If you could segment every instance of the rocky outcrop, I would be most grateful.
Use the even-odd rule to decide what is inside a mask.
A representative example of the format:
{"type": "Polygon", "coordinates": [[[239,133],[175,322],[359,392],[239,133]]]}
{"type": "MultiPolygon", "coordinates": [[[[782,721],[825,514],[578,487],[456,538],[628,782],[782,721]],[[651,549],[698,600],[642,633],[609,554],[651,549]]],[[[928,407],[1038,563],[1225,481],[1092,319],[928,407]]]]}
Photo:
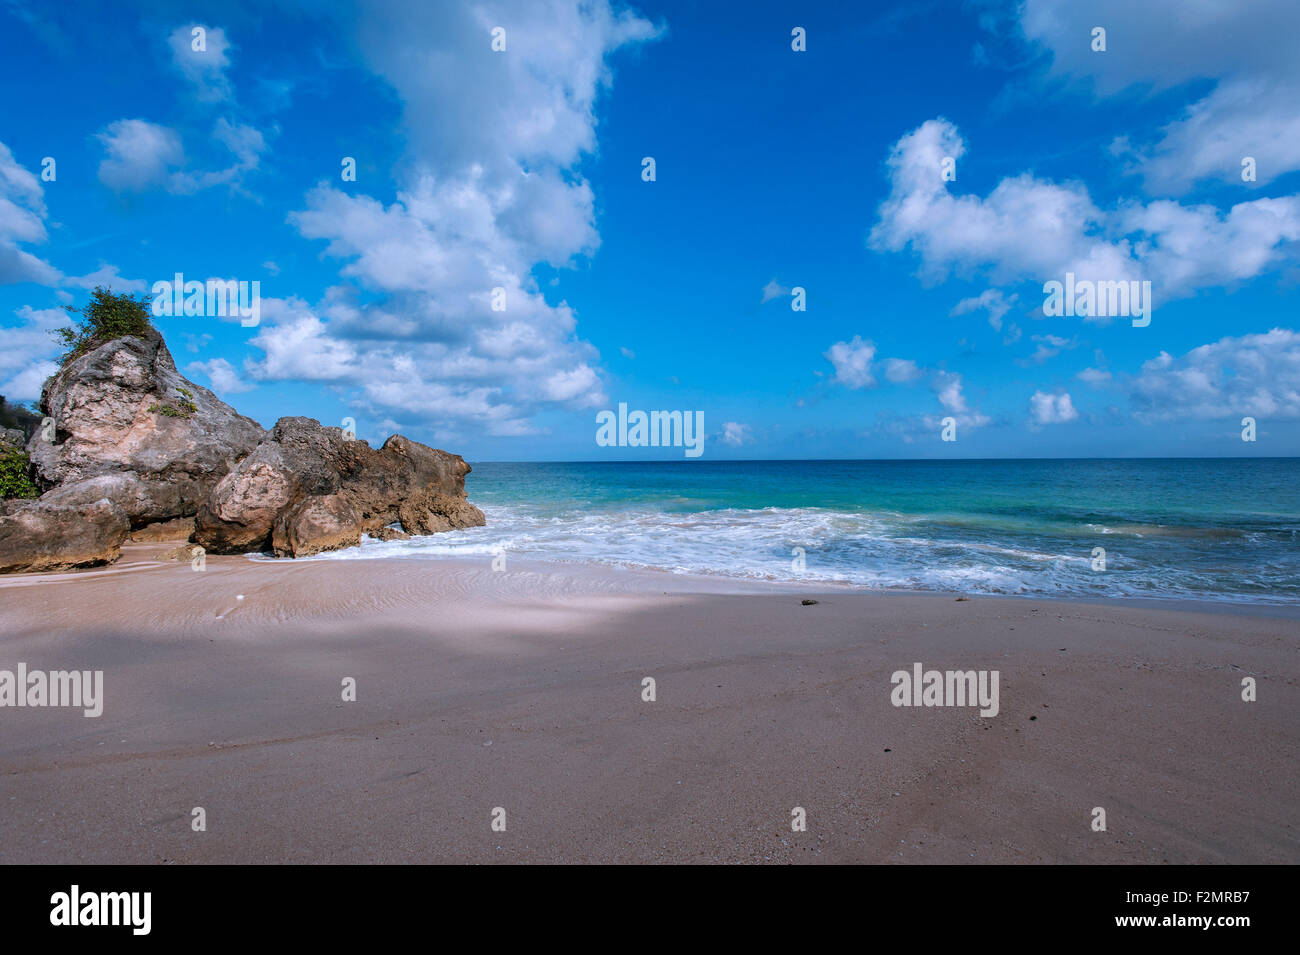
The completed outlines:
{"type": "Polygon", "coordinates": [[[116,560],[129,529],[129,520],[122,507],[104,498],[90,504],[73,506],[52,504],[42,501],[0,501],[0,573],[24,571],[56,571],[108,563],[116,560]]]}
{"type": "Polygon", "coordinates": [[[143,337],[125,335],[71,360],[44,385],[40,409],[55,422],[52,442],[38,431],[26,445],[43,502],[64,507],[83,507],[106,497],[125,512],[133,528],[194,515],[217,482],[258,445],[264,432],[258,423],[238,413],[213,393],[181,376],[160,334],[151,328],[143,337]]]}
{"type": "Polygon", "coordinates": [[[376,450],[360,439],[349,439],[339,428],[323,427],[311,418],[289,417],[280,419],[255,450],[219,481],[197,515],[195,540],[210,553],[232,553],[269,549],[279,556],[303,556],[357,544],[364,533],[388,536],[383,529],[399,520],[406,533],[423,534],[485,524],[483,513],[465,499],[464,478],[471,470],[461,457],[394,435],[376,450]]]}
{"type": "MultiPolygon", "coordinates": [[[[0,572],[54,570],[113,562],[128,534],[136,541],[194,541],[207,552],[226,554],[268,549],[281,556],[302,556],[354,545],[367,533],[389,540],[485,524],[483,514],[465,499],[464,479],[471,469],[461,457],[394,435],[379,450],[308,418],[282,418],[269,433],[178,372],[160,335],[152,328],[144,335],[117,338],[69,361],[44,387],[40,408],[53,422],[53,440],[42,428],[25,444],[37,486],[43,492],[38,501],[0,501],[0,572]]],[[[0,446],[22,446],[22,431],[0,431],[0,446]]]]}

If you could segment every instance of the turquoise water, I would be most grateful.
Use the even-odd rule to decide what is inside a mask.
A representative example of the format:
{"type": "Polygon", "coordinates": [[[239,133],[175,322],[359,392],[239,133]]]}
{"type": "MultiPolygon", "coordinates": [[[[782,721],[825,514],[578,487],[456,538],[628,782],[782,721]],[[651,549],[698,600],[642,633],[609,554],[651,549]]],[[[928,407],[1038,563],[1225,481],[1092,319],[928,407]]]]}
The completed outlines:
{"type": "Polygon", "coordinates": [[[1163,459],[1153,460],[857,461],[588,463],[487,463],[476,465],[467,482],[470,499],[486,511],[489,526],[405,542],[365,542],[351,557],[506,554],[535,559],[594,562],[751,578],[835,581],[864,586],[933,589],[958,592],[1071,596],[1190,598],[1285,604],[1300,603],[1300,459],[1163,459]],[[1105,571],[1094,570],[1095,547],[1105,548],[1105,571]],[[797,567],[795,548],[802,548],[804,567],[797,567]]]}

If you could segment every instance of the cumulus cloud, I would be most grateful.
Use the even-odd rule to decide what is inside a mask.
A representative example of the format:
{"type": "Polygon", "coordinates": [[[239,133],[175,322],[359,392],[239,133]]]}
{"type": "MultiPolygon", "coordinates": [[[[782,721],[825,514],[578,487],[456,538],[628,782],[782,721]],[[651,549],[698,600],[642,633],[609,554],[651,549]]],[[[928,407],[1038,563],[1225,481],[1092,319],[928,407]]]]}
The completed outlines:
{"type": "Polygon", "coordinates": [[[238,188],[244,175],[258,167],[261,155],[267,147],[261,132],[252,127],[231,122],[223,117],[216,121],[212,134],[213,139],[233,155],[235,161],[228,167],[208,171],[192,172],[181,169],[187,162],[180,135],[175,130],[139,119],[117,120],[96,135],[107,153],[99,165],[98,176],[103,185],[120,192],[138,192],[158,188],[180,195],[192,194],[217,185],[228,185],[238,188]]]}
{"type": "Polygon", "coordinates": [[[230,64],[229,54],[230,45],[223,28],[194,24],[177,27],[168,37],[168,46],[171,52],[173,65],[194,88],[197,99],[204,102],[217,102],[229,99],[233,94],[226,72],[230,64]],[[194,33],[200,31],[199,37],[194,33]]]}
{"type": "MultiPolygon", "coordinates": [[[[964,393],[962,376],[956,373],[940,371],[932,378],[931,387],[948,417],[953,417],[961,427],[970,428],[981,427],[990,423],[991,419],[977,410],[970,407],[964,393]]],[[[938,416],[928,415],[923,418],[925,429],[936,432],[942,427],[942,418],[938,416]]]]}
{"type": "Polygon", "coordinates": [[[954,317],[978,310],[987,311],[989,324],[996,331],[1001,331],[1003,326],[1003,316],[1014,306],[1018,299],[1016,294],[1007,295],[999,289],[988,289],[978,296],[961,299],[949,314],[954,317]]]}
{"type": "Polygon", "coordinates": [[[924,371],[913,361],[908,359],[890,358],[884,361],[886,379],[892,383],[909,383],[920,379],[924,371]]]}
{"type": "Polygon", "coordinates": [[[1201,180],[1216,179],[1241,185],[1241,158],[1248,155],[1257,158],[1259,185],[1300,167],[1300,115],[1293,106],[1300,97],[1300,59],[1295,56],[1294,36],[1300,28],[1300,8],[1291,0],[1259,0],[1250,4],[1199,0],[1148,0],[1142,4],[1121,0],[1096,0],[1087,4],[1065,4],[1052,0],[1025,0],[1020,9],[1022,31],[1029,42],[1050,52],[1052,74],[1063,79],[1090,84],[1096,95],[1107,98],[1128,89],[1156,93],[1198,79],[1215,81],[1211,91],[1161,128],[1153,140],[1129,149],[1150,190],[1179,194],[1201,180]],[[1107,52],[1093,53],[1089,41],[1093,26],[1107,28],[1107,52]]]}
{"type": "Polygon", "coordinates": [[[1080,380],[1095,387],[1102,385],[1111,380],[1113,376],[1110,371],[1104,369],[1090,368],[1084,369],[1075,376],[1080,380]]]}
{"type": "Polygon", "coordinates": [[[18,163],[5,143],[0,143],[0,285],[28,281],[53,286],[60,280],[60,273],[49,263],[20,248],[20,243],[44,243],[47,237],[44,221],[47,214],[41,186],[36,176],[18,163]]]}
{"type": "Polygon", "coordinates": [[[17,162],[11,151],[4,143],[0,143],[0,284],[28,282],[53,287],[91,288],[97,285],[108,285],[124,291],[144,291],[144,281],[123,278],[116,267],[103,263],[95,270],[83,276],[67,276],[49,262],[20,247],[24,244],[39,244],[48,240],[45,224],[47,213],[42,186],[35,175],[17,162]]]}
{"type": "Polygon", "coordinates": [[[726,444],[739,447],[750,440],[750,425],[734,422],[724,422],[721,440],[726,444]]]}
{"type": "Polygon", "coordinates": [[[266,353],[248,366],[252,378],[330,380],[356,387],[378,413],[424,419],[428,424],[472,423],[494,434],[531,434],[530,417],[545,406],[591,407],[605,402],[597,350],[577,336],[577,315],[565,300],[547,301],[530,273],[539,262],[562,268],[599,247],[593,190],[576,170],[581,158],[596,148],[596,98],[612,82],[607,58],[621,47],[654,38],[656,27],[630,11],[617,12],[606,2],[504,3],[491,8],[378,0],[361,8],[358,35],[365,60],[401,97],[407,150],[393,202],[322,183],[310,191],[289,220],[305,238],[323,240],[325,256],[339,260],[343,282],[315,306],[288,301],[264,325],[252,343],[266,353]],[[506,53],[491,51],[491,29],[506,27],[506,53]]]}
{"type": "MultiPolygon", "coordinates": [[[[873,342],[855,334],[852,340],[834,343],[823,355],[832,365],[835,371],[832,381],[852,389],[873,388],[877,385],[875,356],[877,349],[873,342]]],[[[906,384],[919,380],[926,373],[914,360],[887,357],[879,363],[883,368],[884,377],[891,383],[906,384]]]]}
{"type": "Polygon", "coordinates": [[[1125,203],[1109,211],[1095,206],[1083,184],[1044,182],[1027,173],[1001,180],[986,197],[952,194],[939,173],[942,157],[963,155],[967,146],[955,127],[944,119],[932,119],[898,140],[888,158],[892,190],[880,208],[870,241],[876,249],[894,251],[910,248],[920,259],[922,277],[929,279],[986,274],[999,286],[1021,281],[1061,281],[1068,271],[1085,281],[1152,281],[1156,303],[1191,294],[1201,288],[1245,281],[1298,258],[1295,240],[1300,239],[1300,196],[1257,200],[1235,204],[1225,215],[1210,205],[1185,206],[1170,200],[1125,203]]]}
{"type": "Polygon", "coordinates": [[[122,119],[113,122],[97,135],[107,154],[98,167],[98,178],[106,186],[117,191],[138,191],[166,185],[174,169],[184,164],[185,158],[179,134],[169,128],[140,119],[122,119]]]}
{"type": "Polygon", "coordinates": [[[836,342],[824,353],[824,357],[835,367],[835,381],[852,389],[875,387],[876,381],[871,368],[876,349],[874,343],[855,335],[850,342],[836,342]]]}
{"type": "Polygon", "coordinates": [[[1030,400],[1030,418],[1032,423],[1039,426],[1051,424],[1067,423],[1078,418],[1078,412],[1073,406],[1070,395],[1066,392],[1054,394],[1035,391],[1030,400]]]}
{"type": "Polygon", "coordinates": [[[189,363],[184,370],[190,378],[200,373],[209,380],[212,390],[221,395],[235,394],[251,390],[254,386],[242,379],[234,368],[226,359],[215,358],[205,362],[198,361],[189,363]]]}
{"type": "Polygon", "coordinates": [[[39,398],[43,382],[59,368],[54,360],[59,350],[51,336],[53,330],[69,324],[69,316],[61,309],[33,309],[28,306],[23,306],[14,313],[22,323],[15,327],[2,327],[4,346],[0,351],[0,393],[12,400],[33,400],[39,398]]]}
{"type": "Polygon", "coordinates": [[[1145,363],[1129,383],[1131,404],[1136,418],[1147,422],[1180,418],[1213,419],[1246,415],[1291,420],[1300,419],[1300,333],[1289,329],[1275,328],[1266,333],[1229,337],[1196,348],[1177,358],[1164,351],[1145,363]]]}

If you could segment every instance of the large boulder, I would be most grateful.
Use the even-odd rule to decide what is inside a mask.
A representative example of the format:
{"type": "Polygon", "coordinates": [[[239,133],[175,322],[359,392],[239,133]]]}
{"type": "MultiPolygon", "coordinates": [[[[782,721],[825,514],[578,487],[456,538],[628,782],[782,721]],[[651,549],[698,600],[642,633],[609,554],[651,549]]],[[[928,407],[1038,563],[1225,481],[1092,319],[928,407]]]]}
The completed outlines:
{"type": "Polygon", "coordinates": [[[233,553],[268,549],[280,556],[303,556],[357,544],[362,534],[381,533],[385,526],[400,521],[406,532],[423,534],[485,524],[483,513],[465,499],[464,479],[471,469],[460,456],[432,448],[394,434],[378,449],[307,417],[281,418],[255,449],[218,482],[197,514],[195,540],[211,553],[233,553]]]}
{"type": "Polygon", "coordinates": [[[120,506],[134,527],[193,516],[217,482],[257,446],[264,432],[258,422],[239,414],[210,391],[180,375],[160,333],[151,328],[143,337],[127,336],[112,340],[68,362],[44,384],[40,410],[54,421],[53,441],[46,440],[39,429],[26,446],[43,502],[62,507],[84,507],[104,497],[120,506]]]}
{"type": "Polygon", "coordinates": [[[122,508],[110,500],[102,499],[85,505],[69,506],[50,504],[44,501],[16,500],[0,501],[0,573],[27,571],[55,571],[107,563],[116,560],[129,529],[129,519],[122,508]]]}

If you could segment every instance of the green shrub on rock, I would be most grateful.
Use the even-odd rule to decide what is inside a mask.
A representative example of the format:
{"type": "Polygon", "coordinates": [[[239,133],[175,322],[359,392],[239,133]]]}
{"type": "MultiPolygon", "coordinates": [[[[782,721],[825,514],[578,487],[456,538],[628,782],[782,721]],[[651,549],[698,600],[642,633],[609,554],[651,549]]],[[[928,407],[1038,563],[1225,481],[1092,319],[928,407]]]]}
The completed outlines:
{"type": "Polygon", "coordinates": [[[119,294],[98,285],[92,293],[90,303],[82,309],[64,306],[69,313],[80,317],[74,325],[54,330],[52,334],[69,350],[58,359],[63,364],[109,341],[128,335],[142,337],[152,328],[146,298],[123,293],[119,294]]]}
{"type": "Polygon", "coordinates": [[[24,450],[12,448],[0,448],[0,499],[25,498],[39,498],[39,492],[31,478],[29,458],[24,450]]]}

